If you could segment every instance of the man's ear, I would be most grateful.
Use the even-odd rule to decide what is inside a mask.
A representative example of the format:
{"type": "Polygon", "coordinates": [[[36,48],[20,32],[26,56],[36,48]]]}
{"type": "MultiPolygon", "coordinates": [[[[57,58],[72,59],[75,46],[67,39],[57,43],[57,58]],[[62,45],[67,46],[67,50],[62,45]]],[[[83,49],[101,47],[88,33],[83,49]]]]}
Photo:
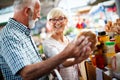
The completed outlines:
{"type": "Polygon", "coordinates": [[[24,14],[25,16],[29,16],[31,13],[31,9],[26,7],[24,10],[24,14]]]}

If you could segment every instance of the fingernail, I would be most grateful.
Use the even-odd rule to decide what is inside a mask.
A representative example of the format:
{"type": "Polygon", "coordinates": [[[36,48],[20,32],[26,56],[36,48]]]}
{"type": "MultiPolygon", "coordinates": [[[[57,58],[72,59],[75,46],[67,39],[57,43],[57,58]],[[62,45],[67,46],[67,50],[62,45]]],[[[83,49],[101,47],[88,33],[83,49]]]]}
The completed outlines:
{"type": "Polygon", "coordinates": [[[89,42],[89,46],[90,45],[93,43],[89,42]]]}
{"type": "Polygon", "coordinates": [[[86,46],[84,49],[83,47],[83,52],[87,51],[86,50],[86,46]]]}
{"type": "Polygon", "coordinates": [[[83,39],[86,37],[84,36],[79,37],[82,39],[83,39]]]}
{"type": "Polygon", "coordinates": [[[85,36],[81,36],[80,35],[79,40],[81,40],[85,39],[85,36]]]}
{"type": "Polygon", "coordinates": [[[86,40],[85,43],[86,46],[88,44],[88,40],[86,40]]]}
{"type": "Polygon", "coordinates": [[[89,37],[89,36],[85,38],[87,39],[91,37],[89,37]]]}

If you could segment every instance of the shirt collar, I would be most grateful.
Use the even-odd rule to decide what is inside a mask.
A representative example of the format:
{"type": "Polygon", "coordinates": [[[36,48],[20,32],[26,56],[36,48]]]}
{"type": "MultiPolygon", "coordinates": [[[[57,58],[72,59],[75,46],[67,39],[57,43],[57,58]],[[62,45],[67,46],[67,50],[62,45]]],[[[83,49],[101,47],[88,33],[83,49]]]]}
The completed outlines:
{"type": "Polygon", "coordinates": [[[15,19],[11,18],[10,17],[9,22],[15,25],[15,26],[11,28],[14,28],[20,30],[21,32],[26,34],[28,37],[30,34],[30,29],[26,27],[28,26],[23,25],[22,23],[16,21],[15,19]]]}

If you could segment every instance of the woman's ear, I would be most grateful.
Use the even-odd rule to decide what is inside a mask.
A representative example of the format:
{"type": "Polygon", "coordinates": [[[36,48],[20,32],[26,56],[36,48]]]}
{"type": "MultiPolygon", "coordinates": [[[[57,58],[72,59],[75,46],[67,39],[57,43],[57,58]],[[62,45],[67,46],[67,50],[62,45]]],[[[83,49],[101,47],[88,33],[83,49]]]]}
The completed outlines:
{"type": "Polygon", "coordinates": [[[67,24],[68,23],[68,19],[66,19],[67,24]]]}
{"type": "Polygon", "coordinates": [[[52,26],[51,25],[51,22],[49,21],[47,21],[48,25],[52,26]]]}
{"type": "Polygon", "coordinates": [[[65,19],[64,24],[67,25],[68,23],[68,19],[65,19]]]}

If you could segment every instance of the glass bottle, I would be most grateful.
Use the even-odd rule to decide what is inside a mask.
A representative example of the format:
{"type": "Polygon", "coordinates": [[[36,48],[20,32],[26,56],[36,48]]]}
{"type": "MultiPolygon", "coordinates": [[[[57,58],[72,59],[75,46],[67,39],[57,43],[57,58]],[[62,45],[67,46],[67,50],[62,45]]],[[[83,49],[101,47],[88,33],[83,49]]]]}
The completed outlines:
{"type": "Polygon", "coordinates": [[[115,43],[115,50],[117,52],[115,53],[120,52],[120,35],[118,34],[116,34],[115,37],[115,41],[116,45],[115,43]]]}
{"type": "Polygon", "coordinates": [[[111,68],[111,64],[112,60],[111,62],[113,56],[115,56],[115,42],[107,41],[106,43],[105,41],[106,49],[106,54],[108,67],[111,68]]]}
{"type": "Polygon", "coordinates": [[[96,61],[96,66],[101,69],[105,69],[104,68],[106,65],[106,61],[105,56],[103,51],[103,47],[102,49],[103,45],[102,44],[98,44],[100,45],[97,45],[97,50],[95,51],[97,51],[95,55],[96,61]]]}
{"type": "Polygon", "coordinates": [[[98,32],[98,41],[101,43],[106,43],[104,42],[109,41],[109,36],[105,34],[107,33],[104,31],[100,32],[98,32]]]}

